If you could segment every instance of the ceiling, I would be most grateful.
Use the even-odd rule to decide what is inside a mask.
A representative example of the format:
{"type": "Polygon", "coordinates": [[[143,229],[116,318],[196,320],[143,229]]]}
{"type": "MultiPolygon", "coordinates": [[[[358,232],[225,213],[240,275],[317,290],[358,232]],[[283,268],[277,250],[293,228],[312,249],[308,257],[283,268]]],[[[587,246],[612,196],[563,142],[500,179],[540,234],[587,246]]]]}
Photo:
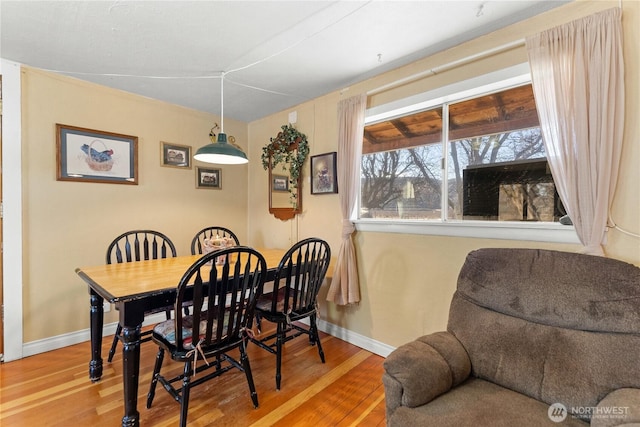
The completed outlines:
{"type": "Polygon", "coordinates": [[[0,0],[1,58],[217,115],[221,115],[221,80],[224,84],[224,117],[250,122],[350,85],[559,6],[566,2],[533,0],[501,1],[488,0],[480,1],[211,1],[14,1],[0,0]]]}

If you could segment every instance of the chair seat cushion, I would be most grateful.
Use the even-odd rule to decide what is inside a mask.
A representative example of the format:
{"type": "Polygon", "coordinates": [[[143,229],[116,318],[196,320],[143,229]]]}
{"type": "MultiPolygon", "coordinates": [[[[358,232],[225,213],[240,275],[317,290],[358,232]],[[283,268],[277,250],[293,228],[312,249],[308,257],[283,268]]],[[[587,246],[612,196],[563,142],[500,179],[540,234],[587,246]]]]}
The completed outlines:
{"type": "MultiPolygon", "coordinates": [[[[262,311],[270,312],[272,307],[273,293],[268,293],[262,295],[258,298],[256,308],[262,311]]],[[[276,312],[284,312],[285,302],[285,288],[280,288],[277,293],[277,297],[276,312]]],[[[293,303],[293,298],[289,295],[289,307],[291,307],[293,303]]]]}
{"type": "MultiPolygon", "coordinates": [[[[476,378],[472,378],[425,405],[414,408],[402,406],[392,413],[388,425],[412,427],[416,426],[467,427],[487,426],[498,427],[533,427],[558,425],[549,418],[549,405],[545,403],[487,381],[476,378]]],[[[569,414],[563,422],[561,426],[581,427],[588,426],[587,422],[569,414]]]]}
{"type": "MultiPolygon", "coordinates": [[[[156,325],[153,329],[153,334],[165,341],[172,346],[176,346],[175,325],[175,319],[169,319],[156,325]]],[[[183,327],[182,331],[183,345],[185,349],[192,349],[196,346],[193,343],[193,315],[183,316],[183,327]]],[[[203,338],[206,331],[206,320],[200,320],[199,337],[203,338]]],[[[201,313],[201,318],[206,318],[206,312],[201,313]]],[[[214,336],[215,334],[215,322],[214,324],[214,336]]]]}

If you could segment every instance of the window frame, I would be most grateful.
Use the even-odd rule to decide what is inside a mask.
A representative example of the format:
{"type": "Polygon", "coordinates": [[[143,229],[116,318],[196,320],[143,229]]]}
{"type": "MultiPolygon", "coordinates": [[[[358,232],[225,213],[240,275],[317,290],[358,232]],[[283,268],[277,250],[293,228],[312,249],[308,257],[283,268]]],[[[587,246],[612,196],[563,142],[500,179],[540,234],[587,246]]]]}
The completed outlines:
{"type": "MultiPolygon", "coordinates": [[[[359,187],[357,203],[351,218],[357,230],[362,231],[457,237],[463,237],[579,244],[579,240],[574,227],[557,223],[544,222],[455,220],[447,218],[444,210],[440,220],[375,219],[369,218],[359,218],[361,189],[359,187]]],[[[365,126],[403,116],[419,111],[442,106],[444,119],[443,128],[443,145],[448,141],[448,104],[530,83],[531,77],[528,63],[524,63],[487,74],[459,82],[426,92],[368,109],[365,114],[365,126]]],[[[448,171],[448,161],[443,159],[445,177],[448,171]]],[[[447,191],[445,179],[443,191],[447,191]]]]}

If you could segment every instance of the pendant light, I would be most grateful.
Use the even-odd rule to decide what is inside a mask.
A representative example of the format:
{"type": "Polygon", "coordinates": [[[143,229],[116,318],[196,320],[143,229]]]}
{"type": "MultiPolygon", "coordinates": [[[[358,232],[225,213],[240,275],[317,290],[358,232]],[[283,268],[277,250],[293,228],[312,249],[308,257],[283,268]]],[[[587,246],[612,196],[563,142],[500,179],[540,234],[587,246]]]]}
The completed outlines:
{"type": "Polygon", "coordinates": [[[221,122],[220,131],[217,136],[217,141],[206,145],[198,149],[194,156],[194,159],[206,163],[235,165],[236,164],[244,164],[248,163],[247,156],[241,148],[233,143],[228,143],[227,136],[224,132],[224,120],[223,116],[224,104],[223,90],[224,86],[224,72],[222,72],[220,77],[221,83],[221,115],[220,113],[221,122]]]}

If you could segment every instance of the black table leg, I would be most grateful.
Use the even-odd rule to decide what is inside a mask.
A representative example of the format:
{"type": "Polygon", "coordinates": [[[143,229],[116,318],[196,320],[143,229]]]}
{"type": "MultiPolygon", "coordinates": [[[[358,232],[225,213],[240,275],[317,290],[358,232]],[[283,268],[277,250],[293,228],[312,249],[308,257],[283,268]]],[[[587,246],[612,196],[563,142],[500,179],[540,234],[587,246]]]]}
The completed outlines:
{"type": "Polygon", "coordinates": [[[122,427],[135,427],[139,426],[139,413],[137,410],[137,400],[140,362],[140,337],[141,325],[144,318],[143,312],[132,309],[127,310],[127,307],[120,309],[120,320],[123,325],[122,335],[123,375],[124,400],[125,414],[122,420],[122,427]],[[125,321],[127,314],[133,314],[135,318],[131,318],[125,321]]]}
{"type": "Polygon", "coordinates": [[[103,330],[104,309],[103,304],[104,299],[89,287],[90,297],[90,326],[91,348],[91,359],[89,369],[89,374],[91,382],[96,382],[100,380],[103,372],[103,361],[101,357],[101,349],[103,330]]]}

